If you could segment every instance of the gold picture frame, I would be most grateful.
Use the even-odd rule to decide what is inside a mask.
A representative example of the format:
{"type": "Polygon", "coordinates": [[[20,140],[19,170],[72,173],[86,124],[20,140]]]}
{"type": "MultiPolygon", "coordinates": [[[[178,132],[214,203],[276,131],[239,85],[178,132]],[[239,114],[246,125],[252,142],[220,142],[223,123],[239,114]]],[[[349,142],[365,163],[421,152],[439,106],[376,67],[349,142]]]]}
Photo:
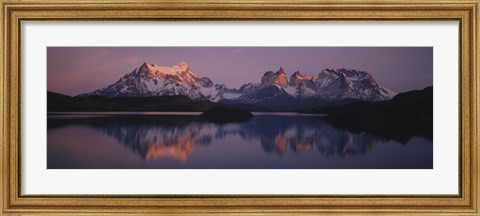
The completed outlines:
{"type": "Polygon", "coordinates": [[[176,1],[132,0],[75,0],[71,1],[51,0],[0,0],[1,12],[2,45],[0,63],[1,67],[0,80],[1,85],[0,104],[2,122],[0,126],[1,136],[1,215],[118,215],[122,214],[139,215],[188,215],[192,214],[233,215],[313,215],[322,214],[345,215],[368,215],[372,213],[395,215],[479,215],[478,180],[479,143],[478,122],[480,99],[478,67],[479,59],[479,1],[434,0],[430,1],[410,0],[381,0],[377,1],[363,0],[356,1],[352,0],[331,1],[327,0],[244,0],[197,1],[185,0],[176,1]],[[48,21],[91,21],[95,22],[120,21],[163,21],[161,20],[178,21],[324,21],[332,22],[355,21],[389,22],[402,21],[455,21],[459,23],[459,52],[460,95],[460,130],[459,193],[455,195],[253,195],[22,195],[21,190],[21,96],[21,26],[23,22],[48,21]]]}

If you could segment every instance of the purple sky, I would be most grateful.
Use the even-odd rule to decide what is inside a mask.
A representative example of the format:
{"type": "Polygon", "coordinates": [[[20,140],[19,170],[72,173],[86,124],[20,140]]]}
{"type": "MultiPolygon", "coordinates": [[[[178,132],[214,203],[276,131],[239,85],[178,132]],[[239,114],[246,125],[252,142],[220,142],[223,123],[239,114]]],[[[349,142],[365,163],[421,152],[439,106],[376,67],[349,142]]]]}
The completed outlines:
{"type": "Polygon", "coordinates": [[[279,67],[283,67],[289,77],[298,69],[302,74],[317,75],[323,68],[350,68],[369,72],[381,86],[400,92],[423,88],[433,84],[433,47],[428,47],[47,47],[47,90],[73,96],[82,93],[87,93],[115,82],[121,77],[137,68],[144,62],[165,66],[177,65],[180,61],[185,61],[189,64],[191,71],[200,77],[208,76],[214,83],[223,83],[230,87],[238,88],[243,84],[251,82],[257,83],[266,71],[277,71],[279,67]]]}

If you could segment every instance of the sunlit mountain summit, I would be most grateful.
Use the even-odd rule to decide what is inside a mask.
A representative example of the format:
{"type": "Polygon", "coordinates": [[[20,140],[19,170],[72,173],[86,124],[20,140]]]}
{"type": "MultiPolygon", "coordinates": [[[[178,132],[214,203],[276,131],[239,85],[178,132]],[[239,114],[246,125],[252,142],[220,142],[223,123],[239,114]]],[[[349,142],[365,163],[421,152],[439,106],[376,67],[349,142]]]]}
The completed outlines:
{"type": "Polygon", "coordinates": [[[214,83],[209,77],[200,77],[193,73],[188,63],[181,61],[178,65],[170,66],[159,66],[155,64],[144,63],[112,84],[81,96],[97,95],[107,97],[141,97],[182,95],[194,100],[206,100],[228,104],[250,104],[259,107],[279,107],[290,108],[316,106],[354,100],[371,101],[379,101],[388,100],[394,97],[396,93],[378,84],[371,74],[367,72],[353,69],[324,69],[316,75],[303,74],[299,71],[294,72],[289,79],[284,69],[280,67],[276,72],[268,71],[263,74],[257,83],[249,83],[242,85],[239,89],[229,88],[223,84],[214,83]]]}

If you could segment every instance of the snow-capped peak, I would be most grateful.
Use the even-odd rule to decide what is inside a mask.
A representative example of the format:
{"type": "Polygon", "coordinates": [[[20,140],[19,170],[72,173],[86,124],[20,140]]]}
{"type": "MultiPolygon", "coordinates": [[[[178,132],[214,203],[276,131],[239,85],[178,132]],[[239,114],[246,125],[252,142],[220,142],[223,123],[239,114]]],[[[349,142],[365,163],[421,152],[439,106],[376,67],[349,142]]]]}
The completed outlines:
{"type": "Polygon", "coordinates": [[[327,68],[320,72],[318,78],[314,79],[315,84],[317,89],[324,89],[324,91],[319,92],[326,98],[337,98],[344,99],[346,98],[373,101],[378,101],[391,99],[396,93],[388,89],[381,87],[375,80],[372,75],[367,72],[350,69],[341,68],[336,70],[334,69],[327,68]]]}
{"type": "Polygon", "coordinates": [[[191,70],[187,62],[181,62],[177,65],[171,66],[160,66],[146,62],[132,72],[125,75],[113,84],[84,95],[98,95],[108,97],[132,96],[136,97],[155,96],[163,96],[182,95],[187,96],[192,99],[196,99],[216,101],[221,99],[225,96],[233,99],[238,97],[234,91],[225,87],[225,85],[214,84],[208,77],[198,78],[191,70]]]}
{"type": "Polygon", "coordinates": [[[185,62],[181,62],[177,65],[171,66],[172,67],[166,66],[159,66],[155,64],[152,64],[145,62],[136,70],[139,76],[146,80],[154,80],[154,82],[161,80],[175,79],[181,82],[186,83],[191,83],[195,82],[200,79],[194,73],[190,71],[189,65],[185,62]]]}
{"type": "Polygon", "coordinates": [[[139,67],[122,77],[115,83],[84,95],[98,95],[108,97],[120,97],[124,96],[137,97],[183,95],[193,99],[208,100],[216,102],[241,103],[263,106],[274,106],[279,103],[301,104],[303,100],[334,101],[349,99],[354,99],[370,101],[390,100],[396,93],[380,86],[368,72],[351,69],[333,69],[327,68],[321,71],[317,77],[308,75],[308,73],[303,74],[296,70],[288,80],[285,69],[281,67],[276,72],[270,71],[265,72],[261,78],[260,83],[251,83],[243,85],[238,89],[230,89],[222,84],[215,84],[209,77],[198,77],[192,72],[188,63],[182,62],[173,66],[161,66],[145,62],[139,67]]]}
{"type": "Polygon", "coordinates": [[[180,68],[183,70],[188,70],[189,68],[188,63],[187,63],[183,61],[179,63],[178,66],[180,68]]]}

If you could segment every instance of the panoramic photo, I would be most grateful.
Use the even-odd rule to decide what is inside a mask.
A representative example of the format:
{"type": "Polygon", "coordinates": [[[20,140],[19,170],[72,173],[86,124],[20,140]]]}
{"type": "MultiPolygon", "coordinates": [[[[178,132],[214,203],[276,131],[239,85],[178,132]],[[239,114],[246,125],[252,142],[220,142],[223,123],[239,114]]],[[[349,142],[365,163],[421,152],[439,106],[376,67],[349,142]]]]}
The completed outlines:
{"type": "Polygon", "coordinates": [[[47,169],[433,169],[433,47],[47,47],[47,169]]]}

